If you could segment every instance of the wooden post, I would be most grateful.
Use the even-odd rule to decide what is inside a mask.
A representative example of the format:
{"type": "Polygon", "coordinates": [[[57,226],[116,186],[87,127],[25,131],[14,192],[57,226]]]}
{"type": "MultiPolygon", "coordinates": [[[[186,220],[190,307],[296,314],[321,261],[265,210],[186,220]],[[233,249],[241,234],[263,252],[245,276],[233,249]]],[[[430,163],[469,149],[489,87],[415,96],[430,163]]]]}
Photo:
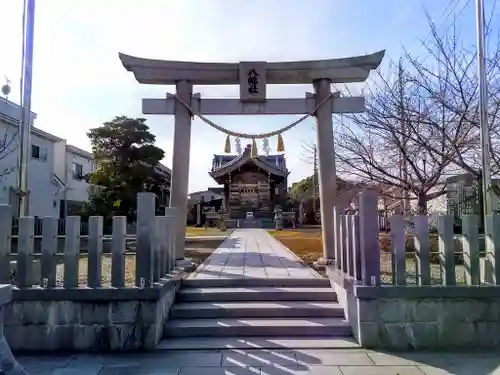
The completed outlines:
{"type": "Polygon", "coordinates": [[[469,285],[479,285],[480,283],[479,247],[479,221],[477,215],[467,215],[462,217],[463,253],[466,282],[469,285]]]}
{"type": "Polygon", "coordinates": [[[96,288],[101,287],[101,263],[102,247],[103,225],[103,218],[100,216],[93,216],[89,218],[88,252],[88,273],[87,271],[88,285],[91,288],[96,288]]]}
{"type": "Polygon", "coordinates": [[[12,206],[8,205],[0,205],[0,284],[10,284],[10,259],[11,247],[12,223],[13,213],[12,206]]]}
{"type": "Polygon", "coordinates": [[[406,285],[406,260],[405,227],[404,217],[401,215],[392,215],[390,221],[392,249],[392,253],[394,268],[392,270],[394,277],[394,281],[396,285],[406,285]]]}
{"type": "Polygon", "coordinates": [[[56,257],[58,241],[57,241],[59,218],[57,217],[43,217],[42,236],[41,263],[41,276],[40,285],[44,288],[54,288],[56,285],[56,257]]]}
{"type": "Polygon", "coordinates": [[[165,222],[166,227],[165,229],[167,236],[167,259],[166,263],[167,267],[166,272],[168,273],[174,269],[175,269],[175,263],[176,259],[175,254],[175,236],[176,232],[174,229],[176,208],[172,207],[169,207],[165,209],[166,224],[165,222]]]}
{"type": "Polygon", "coordinates": [[[19,288],[23,288],[32,287],[33,258],[34,236],[34,217],[19,217],[19,224],[18,247],[17,261],[16,284],[19,288]]]}
{"type": "Polygon", "coordinates": [[[362,260],[360,242],[360,230],[359,215],[352,215],[350,219],[351,219],[353,230],[351,235],[353,246],[352,245],[353,253],[352,251],[353,257],[353,272],[354,272],[353,276],[356,281],[362,281],[362,266],[361,268],[362,260]]]}
{"type": "Polygon", "coordinates": [[[165,216],[156,216],[156,224],[158,232],[157,257],[158,261],[157,266],[158,278],[163,278],[165,274],[165,265],[166,261],[165,250],[167,236],[166,235],[165,220],[165,216]]]}
{"type": "Polygon", "coordinates": [[[161,252],[162,232],[160,228],[160,220],[158,216],[155,216],[153,226],[154,230],[152,234],[152,245],[153,259],[152,257],[153,265],[153,281],[155,282],[159,280],[161,276],[161,252]]]}
{"type": "Polygon", "coordinates": [[[341,270],[345,273],[347,273],[348,268],[347,267],[348,250],[347,246],[348,246],[347,238],[348,234],[347,229],[347,216],[343,214],[341,215],[340,216],[340,241],[338,242],[340,246],[341,264],[341,270]]]}
{"type": "Polygon", "coordinates": [[[78,287],[79,263],[80,239],[81,220],[79,216],[67,216],[65,224],[65,239],[64,262],[64,288],[74,288],[78,287]]]}
{"type": "Polygon", "coordinates": [[[341,229],[340,214],[337,206],[333,206],[333,227],[334,235],[334,250],[333,252],[335,263],[336,268],[340,270],[341,268],[342,248],[341,243],[341,229]]]}
{"type": "Polygon", "coordinates": [[[370,191],[365,191],[360,194],[359,203],[360,237],[360,241],[362,264],[362,277],[364,285],[369,285],[376,286],[380,285],[380,250],[377,205],[377,199],[374,193],[370,191]]]}
{"type": "Polygon", "coordinates": [[[127,220],[126,216],[114,216],[112,226],[112,253],[111,276],[111,286],[113,287],[120,288],[125,286],[125,260],[127,228],[127,220]]]}
{"type": "Polygon", "coordinates": [[[354,259],[355,247],[354,236],[353,215],[346,215],[345,225],[346,227],[346,237],[347,259],[347,274],[352,277],[356,276],[355,275],[354,268],[354,259]]]}
{"type": "Polygon", "coordinates": [[[496,285],[500,285],[500,215],[496,214],[488,215],[486,219],[486,226],[485,230],[486,238],[486,260],[489,264],[488,266],[493,269],[492,276],[492,282],[496,285]]]}
{"type": "Polygon", "coordinates": [[[430,261],[429,238],[429,230],[428,217],[425,215],[419,215],[414,218],[415,235],[414,240],[414,245],[416,250],[417,264],[417,272],[418,276],[417,280],[419,285],[431,285],[430,261]]]}
{"type": "Polygon", "coordinates": [[[455,262],[453,227],[453,217],[443,215],[438,217],[438,223],[439,247],[441,271],[444,285],[456,285],[455,262]]]}
{"type": "MultiPolygon", "coordinates": [[[[155,223],[155,197],[154,193],[146,192],[138,193],[137,210],[137,224],[136,267],[136,286],[142,288],[152,286],[153,280],[153,239],[155,223]]],[[[175,228],[179,230],[180,226],[175,228]]],[[[180,218],[176,218],[177,222],[180,218]]]]}

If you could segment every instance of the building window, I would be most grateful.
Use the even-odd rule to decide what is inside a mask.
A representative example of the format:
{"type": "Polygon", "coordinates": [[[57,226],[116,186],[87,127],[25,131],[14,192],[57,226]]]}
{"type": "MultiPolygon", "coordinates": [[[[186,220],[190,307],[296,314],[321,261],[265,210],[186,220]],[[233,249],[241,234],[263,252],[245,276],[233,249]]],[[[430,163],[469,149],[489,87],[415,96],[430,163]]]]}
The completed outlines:
{"type": "Polygon", "coordinates": [[[35,159],[39,159],[40,157],[40,147],[36,145],[31,145],[31,157],[35,159]]]}
{"type": "Polygon", "coordinates": [[[47,160],[47,149],[45,148],[43,148],[37,145],[32,144],[31,147],[31,157],[38,160],[45,161],[47,160]]]}
{"type": "Polygon", "coordinates": [[[83,169],[82,165],[74,162],[72,164],[72,175],[74,179],[81,179],[83,176],[83,169]]]}

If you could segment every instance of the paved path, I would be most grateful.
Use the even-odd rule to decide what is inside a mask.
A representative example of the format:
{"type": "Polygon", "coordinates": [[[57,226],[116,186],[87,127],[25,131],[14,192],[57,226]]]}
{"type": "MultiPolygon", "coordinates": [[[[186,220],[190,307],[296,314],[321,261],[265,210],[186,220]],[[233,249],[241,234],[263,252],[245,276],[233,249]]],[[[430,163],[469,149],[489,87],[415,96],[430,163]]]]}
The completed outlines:
{"type": "Polygon", "coordinates": [[[289,250],[273,237],[265,229],[236,229],[228,237],[196,271],[191,274],[189,278],[205,279],[210,278],[321,278],[321,276],[305,264],[289,250]]]}
{"type": "Polygon", "coordinates": [[[113,355],[89,354],[55,357],[32,357],[18,356],[19,361],[31,375],[425,375],[477,375],[500,374],[500,353],[470,353],[464,352],[456,354],[448,353],[406,353],[390,354],[360,349],[328,350],[309,349],[293,350],[248,350],[229,349],[218,351],[157,351],[145,353],[130,353],[113,355]]]}

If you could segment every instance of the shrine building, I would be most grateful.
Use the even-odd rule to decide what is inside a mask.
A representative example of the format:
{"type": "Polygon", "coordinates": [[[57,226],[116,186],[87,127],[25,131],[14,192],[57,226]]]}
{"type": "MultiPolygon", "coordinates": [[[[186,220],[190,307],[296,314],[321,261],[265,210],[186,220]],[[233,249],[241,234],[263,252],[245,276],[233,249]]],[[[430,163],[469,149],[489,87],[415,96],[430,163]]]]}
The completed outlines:
{"type": "Polygon", "coordinates": [[[218,183],[223,185],[223,206],[230,219],[244,219],[250,211],[255,218],[272,219],[274,209],[276,205],[284,206],[287,198],[287,179],[289,172],[286,166],[284,154],[251,156],[252,145],[248,145],[240,155],[214,155],[210,176],[218,183]]]}

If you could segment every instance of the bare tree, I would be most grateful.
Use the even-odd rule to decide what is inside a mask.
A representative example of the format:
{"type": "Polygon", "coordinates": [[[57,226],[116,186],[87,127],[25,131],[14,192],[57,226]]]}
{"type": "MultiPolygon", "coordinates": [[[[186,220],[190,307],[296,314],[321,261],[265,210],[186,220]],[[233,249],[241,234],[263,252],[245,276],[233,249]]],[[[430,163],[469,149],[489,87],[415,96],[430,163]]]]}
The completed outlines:
{"type": "MultiPolygon", "coordinates": [[[[17,162],[16,158],[9,158],[9,155],[13,154],[17,149],[19,141],[19,126],[17,125],[11,126],[6,120],[0,119],[0,125],[3,125],[3,134],[0,134],[0,178],[9,174],[17,168],[17,162]]],[[[4,94],[4,98],[0,96],[0,111],[3,113],[6,108],[5,115],[7,119],[12,116],[11,106],[16,105],[9,101],[7,97],[10,92],[10,80],[5,76],[6,84],[2,87],[2,91],[0,94],[4,94]]]]}
{"type": "Polygon", "coordinates": [[[1,162],[6,159],[10,154],[14,153],[17,149],[18,137],[18,133],[13,134],[9,134],[8,130],[6,130],[3,135],[0,136],[0,178],[9,174],[16,169],[16,163],[15,159],[6,163],[1,162]]]}
{"type": "MultiPolygon", "coordinates": [[[[449,33],[440,34],[434,24],[429,20],[431,32],[431,40],[423,44],[427,53],[426,58],[419,58],[406,51],[405,59],[409,65],[410,74],[409,78],[432,108],[439,108],[443,118],[447,123],[446,127],[442,128],[436,117],[436,113],[426,115],[425,124],[430,131],[441,133],[446,142],[455,146],[455,153],[451,161],[459,168],[477,177],[480,175],[480,132],[478,106],[479,98],[476,47],[465,45],[454,23],[449,33]]],[[[490,146],[493,173],[498,174],[500,169],[500,39],[493,31],[490,20],[486,28],[487,45],[486,70],[489,92],[489,114],[490,146]]],[[[414,141],[426,147],[431,153],[443,155],[443,151],[434,144],[426,144],[424,139],[415,137],[414,141]]],[[[414,112],[411,116],[418,116],[419,112],[414,112]]]]}
{"type": "MultiPolygon", "coordinates": [[[[423,43],[426,53],[417,57],[406,51],[398,63],[391,63],[387,73],[379,71],[374,80],[368,85],[366,99],[366,114],[344,116],[337,126],[336,147],[337,170],[340,175],[351,176],[362,181],[372,181],[392,188],[390,193],[394,199],[404,199],[406,192],[411,192],[416,200],[419,213],[426,213],[427,202],[445,192],[446,176],[466,172],[476,177],[480,175],[480,157],[478,98],[478,85],[475,47],[467,47],[461,40],[455,23],[441,34],[429,18],[430,40],[423,43]]],[[[488,22],[487,33],[489,49],[487,60],[487,71],[490,98],[489,107],[489,123],[494,173],[500,173],[500,47],[499,38],[494,36],[488,22]]]]}
{"type": "Polygon", "coordinates": [[[442,131],[449,125],[445,118],[436,116],[436,106],[423,95],[419,86],[413,81],[413,77],[401,60],[397,64],[391,63],[387,75],[379,71],[373,83],[369,86],[366,98],[366,112],[361,115],[348,115],[337,125],[336,142],[336,151],[337,169],[341,175],[349,175],[363,182],[375,182],[385,189],[381,192],[395,199],[416,199],[419,213],[427,213],[427,202],[445,193],[444,177],[451,172],[451,160],[456,151],[455,145],[460,142],[460,133],[449,141],[442,131]],[[427,125],[429,117],[433,118],[433,128],[427,125]],[[439,149],[439,153],[433,151],[434,147],[439,149]]]}

